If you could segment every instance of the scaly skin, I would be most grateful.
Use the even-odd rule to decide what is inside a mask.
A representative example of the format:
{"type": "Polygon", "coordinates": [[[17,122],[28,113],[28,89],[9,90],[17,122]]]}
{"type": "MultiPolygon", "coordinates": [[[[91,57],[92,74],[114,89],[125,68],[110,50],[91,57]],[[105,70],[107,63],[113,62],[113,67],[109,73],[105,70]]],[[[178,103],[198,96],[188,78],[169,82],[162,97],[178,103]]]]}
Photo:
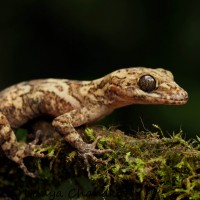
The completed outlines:
{"type": "Polygon", "coordinates": [[[55,128],[64,138],[68,143],[77,149],[79,155],[83,157],[89,174],[89,167],[88,160],[89,158],[96,162],[100,161],[93,155],[98,154],[103,154],[111,151],[110,149],[102,150],[94,148],[98,139],[92,144],[86,144],[74,128],[83,124],[87,124],[100,119],[107,115],[117,108],[132,104],[173,104],[178,105],[185,104],[188,99],[188,93],[174,82],[172,73],[163,69],[156,69],[137,67],[118,70],[111,73],[99,79],[91,81],[77,81],[62,79],[56,79],[34,80],[17,84],[6,89],[0,92],[0,144],[7,157],[18,164],[21,169],[28,175],[32,177],[37,175],[28,171],[22,159],[28,156],[45,157],[45,154],[35,152],[32,150],[38,146],[34,143],[28,143],[23,149],[19,148],[15,135],[12,129],[19,127],[29,120],[41,115],[50,115],[55,117],[52,124],[55,128]]]}

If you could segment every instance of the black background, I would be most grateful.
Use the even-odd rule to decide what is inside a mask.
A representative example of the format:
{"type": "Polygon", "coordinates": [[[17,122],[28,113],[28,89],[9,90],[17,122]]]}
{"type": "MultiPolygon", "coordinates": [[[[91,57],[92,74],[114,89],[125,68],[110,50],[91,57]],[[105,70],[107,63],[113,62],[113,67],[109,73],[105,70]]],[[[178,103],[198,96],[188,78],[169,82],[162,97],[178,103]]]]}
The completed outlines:
{"type": "Polygon", "coordinates": [[[168,69],[172,71],[178,84],[188,91],[190,99],[188,104],[184,106],[177,106],[135,105],[120,109],[116,111],[102,122],[104,124],[120,124],[124,128],[130,130],[138,130],[138,126],[142,129],[141,117],[146,127],[152,129],[151,124],[159,124],[165,130],[178,132],[181,127],[185,133],[190,136],[199,134],[200,129],[199,116],[199,102],[200,98],[199,89],[200,78],[199,77],[200,55],[200,1],[187,1],[173,0],[161,1],[155,0],[151,1],[137,0],[71,0],[67,1],[61,0],[53,1],[49,0],[43,1],[29,0],[9,1],[0,1],[0,90],[12,84],[26,80],[32,79],[53,77],[55,78],[82,79],[93,79],[98,78],[117,69],[121,68],[137,66],[145,66],[154,68],[161,67],[168,69]]]}

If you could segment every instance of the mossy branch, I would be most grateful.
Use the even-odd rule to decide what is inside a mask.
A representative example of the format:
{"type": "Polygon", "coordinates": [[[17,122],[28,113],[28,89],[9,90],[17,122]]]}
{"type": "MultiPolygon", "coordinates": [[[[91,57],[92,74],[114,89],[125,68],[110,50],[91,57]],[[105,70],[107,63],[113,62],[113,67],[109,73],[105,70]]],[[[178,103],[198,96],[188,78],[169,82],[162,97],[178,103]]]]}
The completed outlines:
{"type": "MultiPolygon", "coordinates": [[[[54,158],[44,159],[40,159],[34,158],[34,163],[32,158],[27,158],[26,166],[30,167],[40,172],[38,178],[34,179],[24,176],[22,171],[13,163],[2,155],[0,172],[1,176],[0,181],[0,196],[19,196],[23,199],[29,199],[30,191],[33,196],[42,198],[49,197],[53,190],[63,194],[62,185],[68,184],[64,187],[70,188],[72,181],[76,187],[81,186],[79,189],[79,197],[85,198],[102,196],[106,198],[114,196],[123,199],[184,199],[200,199],[200,141],[199,137],[187,141],[183,139],[182,132],[165,137],[159,126],[154,124],[155,132],[146,131],[137,133],[134,137],[126,135],[120,130],[113,128],[106,129],[105,127],[90,127],[78,129],[85,141],[92,142],[98,135],[102,136],[97,145],[99,149],[113,149],[113,153],[108,153],[98,158],[107,161],[106,164],[90,162],[91,177],[88,180],[83,160],[77,156],[76,150],[67,144],[59,134],[53,133],[54,140],[48,140],[50,129],[44,135],[41,142],[45,145],[42,150],[50,154],[54,154],[54,158]],[[82,180],[90,189],[81,187],[82,180]],[[79,181],[73,181],[79,176],[79,181]],[[71,182],[66,183],[66,180],[71,180],[71,182]],[[57,183],[61,186],[56,188],[57,183]]],[[[66,196],[72,194],[67,192],[66,196]]]]}

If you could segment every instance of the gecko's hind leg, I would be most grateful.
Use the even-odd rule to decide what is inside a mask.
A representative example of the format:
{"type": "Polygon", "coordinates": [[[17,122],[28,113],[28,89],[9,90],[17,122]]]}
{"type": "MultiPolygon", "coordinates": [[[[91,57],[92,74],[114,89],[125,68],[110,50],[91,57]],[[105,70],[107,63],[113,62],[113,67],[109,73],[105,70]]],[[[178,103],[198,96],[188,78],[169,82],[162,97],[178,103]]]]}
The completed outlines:
{"type": "Polygon", "coordinates": [[[39,152],[32,151],[36,148],[40,147],[40,145],[36,145],[36,144],[38,140],[37,135],[36,138],[32,143],[26,144],[21,144],[17,142],[15,134],[10,126],[10,125],[5,115],[3,115],[0,111],[0,145],[3,151],[8,158],[18,164],[20,168],[24,171],[25,174],[32,177],[36,177],[36,174],[33,173],[29,171],[25,165],[23,160],[24,158],[29,156],[41,158],[48,157],[44,154],[39,152]]]}

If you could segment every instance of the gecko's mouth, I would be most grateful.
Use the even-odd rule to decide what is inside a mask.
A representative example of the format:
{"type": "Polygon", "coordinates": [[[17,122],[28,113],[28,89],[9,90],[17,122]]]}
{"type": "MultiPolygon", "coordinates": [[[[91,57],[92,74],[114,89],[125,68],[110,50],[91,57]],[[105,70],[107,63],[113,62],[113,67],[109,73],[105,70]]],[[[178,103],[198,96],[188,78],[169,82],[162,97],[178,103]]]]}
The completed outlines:
{"type": "Polygon", "coordinates": [[[185,91],[185,93],[177,94],[172,94],[168,96],[163,95],[156,93],[152,94],[148,94],[144,95],[136,96],[131,100],[134,101],[134,103],[141,104],[157,104],[174,105],[183,105],[187,103],[188,99],[188,95],[185,91]]]}
{"type": "Polygon", "coordinates": [[[187,94],[181,95],[179,95],[175,94],[175,95],[164,97],[159,98],[155,100],[156,102],[157,103],[169,105],[182,105],[186,104],[188,100],[188,96],[187,94]]]}
{"type": "Polygon", "coordinates": [[[188,99],[189,98],[185,99],[187,98],[183,99],[168,99],[164,98],[160,100],[161,104],[172,105],[183,105],[187,103],[188,99]]]}
{"type": "Polygon", "coordinates": [[[157,103],[159,104],[160,101],[160,104],[173,105],[182,105],[187,103],[188,99],[188,94],[187,92],[183,90],[178,90],[180,91],[177,91],[173,93],[168,92],[168,95],[166,95],[162,93],[157,93],[158,95],[159,96],[155,98],[157,103]]]}

